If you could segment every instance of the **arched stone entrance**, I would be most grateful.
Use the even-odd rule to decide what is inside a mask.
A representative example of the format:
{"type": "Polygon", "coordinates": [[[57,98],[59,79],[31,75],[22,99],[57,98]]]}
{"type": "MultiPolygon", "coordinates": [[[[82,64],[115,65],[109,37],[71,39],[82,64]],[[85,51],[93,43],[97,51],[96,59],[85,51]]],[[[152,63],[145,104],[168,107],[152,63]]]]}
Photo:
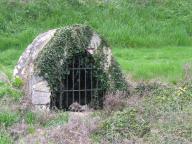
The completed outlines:
{"type": "Polygon", "coordinates": [[[51,98],[51,107],[55,107],[59,109],[68,109],[70,105],[76,102],[80,104],[81,105],[91,105],[91,102],[96,102],[99,106],[99,99],[101,99],[103,95],[104,91],[99,87],[100,83],[100,81],[95,75],[97,69],[98,72],[99,68],[94,68],[94,63],[95,63],[93,58],[88,52],[84,52],[86,53],[74,55],[71,61],[68,66],[69,72],[66,77],[67,78],[63,79],[61,84],[60,85],[60,93],[59,93],[51,98]]]}
{"type": "Polygon", "coordinates": [[[47,109],[55,107],[61,109],[67,109],[73,102],[77,102],[82,105],[87,104],[94,108],[102,105],[102,98],[105,91],[122,91],[127,90],[127,86],[118,64],[112,56],[112,53],[108,43],[88,26],[82,25],[73,25],[62,28],[51,30],[40,35],[29,45],[21,56],[14,70],[14,76],[21,78],[24,82],[24,88],[26,96],[32,105],[39,108],[43,108],[47,109]]]}

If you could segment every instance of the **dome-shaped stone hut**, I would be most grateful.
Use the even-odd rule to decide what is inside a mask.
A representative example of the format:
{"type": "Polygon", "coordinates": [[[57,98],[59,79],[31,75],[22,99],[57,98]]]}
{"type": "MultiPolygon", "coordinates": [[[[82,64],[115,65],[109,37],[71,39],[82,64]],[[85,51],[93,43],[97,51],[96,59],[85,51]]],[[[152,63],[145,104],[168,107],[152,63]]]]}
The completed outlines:
{"type": "Polygon", "coordinates": [[[66,109],[73,103],[76,102],[82,105],[88,104],[92,107],[101,107],[102,105],[103,97],[107,91],[122,91],[127,90],[127,85],[124,79],[118,64],[116,62],[112,56],[112,52],[107,42],[89,27],[84,25],[75,25],[57,29],[51,30],[40,35],[29,45],[20,58],[14,70],[14,76],[20,77],[24,82],[26,95],[33,105],[45,107],[44,106],[51,108],[66,109]]]}

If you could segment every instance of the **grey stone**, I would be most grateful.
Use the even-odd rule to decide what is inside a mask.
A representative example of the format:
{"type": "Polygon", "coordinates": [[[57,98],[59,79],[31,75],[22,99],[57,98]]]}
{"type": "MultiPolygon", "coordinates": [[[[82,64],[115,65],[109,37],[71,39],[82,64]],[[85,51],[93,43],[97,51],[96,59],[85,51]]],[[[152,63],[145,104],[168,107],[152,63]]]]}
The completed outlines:
{"type": "MultiPolygon", "coordinates": [[[[38,107],[49,107],[50,101],[51,91],[50,93],[50,88],[46,80],[45,80],[41,77],[37,75],[38,69],[35,69],[35,61],[39,54],[50,40],[51,40],[54,35],[57,29],[53,29],[41,34],[36,37],[33,41],[26,49],[19,59],[19,60],[14,70],[14,75],[15,77],[19,77],[24,81],[25,85],[25,93],[28,98],[32,103],[34,105],[38,107]]],[[[86,50],[92,55],[96,55],[99,51],[98,47],[99,47],[101,43],[101,39],[97,33],[93,33],[93,35],[88,46],[86,50]]],[[[107,63],[105,64],[104,65],[104,70],[106,70],[107,71],[111,64],[111,60],[112,54],[111,49],[107,47],[104,47],[103,51],[106,56],[107,63]]],[[[67,52],[65,52],[64,55],[67,55],[67,52]]],[[[64,62],[60,61],[61,65],[64,62]]],[[[1,74],[0,76],[0,81],[1,79],[1,74]]]]}
{"type": "Polygon", "coordinates": [[[32,86],[32,104],[38,104],[43,105],[43,104],[45,105],[50,104],[50,97],[51,95],[50,90],[48,86],[48,83],[45,81],[41,81],[33,85],[32,86]]]}
{"type": "Polygon", "coordinates": [[[49,93],[50,89],[49,90],[48,83],[45,81],[41,81],[37,83],[32,86],[32,89],[35,91],[39,91],[49,93]]]}
{"type": "Polygon", "coordinates": [[[49,30],[49,31],[39,35],[34,40],[26,49],[19,59],[19,60],[16,66],[15,65],[14,74],[12,74],[16,77],[20,77],[25,83],[25,93],[27,97],[31,100],[32,104],[37,105],[49,105],[50,103],[50,98],[51,92],[50,94],[50,89],[46,81],[41,77],[35,74],[34,63],[34,62],[37,57],[39,53],[51,39],[53,37],[56,30],[56,29],[52,30],[49,30]]]}
{"type": "Polygon", "coordinates": [[[46,105],[50,103],[50,93],[37,91],[33,91],[32,96],[32,104],[37,105],[46,105]]]}

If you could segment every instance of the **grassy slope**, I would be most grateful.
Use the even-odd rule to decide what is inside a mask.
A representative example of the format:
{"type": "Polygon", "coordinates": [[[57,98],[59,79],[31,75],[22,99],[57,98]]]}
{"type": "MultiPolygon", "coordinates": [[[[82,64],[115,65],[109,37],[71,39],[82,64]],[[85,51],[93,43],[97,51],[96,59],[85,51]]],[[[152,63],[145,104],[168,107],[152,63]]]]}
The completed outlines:
{"type": "Polygon", "coordinates": [[[93,0],[88,2],[83,1],[80,3],[76,0],[44,0],[46,1],[30,0],[25,1],[17,0],[0,0],[0,68],[7,72],[11,75],[11,72],[19,57],[19,56],[30,42],[34,39],[36,35],[49,29],[60,27],[71,24],[78,23],[83,23],[91,26],[106,37],[113,47],[114,53],[124,70],[126,70],[132,74],[136,79],[147,79],[159,77],[175,81],[182,77],[182,65],[191,60],[190,55],[192,52],[192,37],[192,11],[191,13],[192,4],[192,0],[179,0],[175,1],[167,0],[138,0],[134,1],[130,0],[122,1],[109,0],[108,2],[98,1],[93,0]]]}
{"type": "MultiPolygon", "coordinates": [[[[161,78],[161,80],[166,80],[174,82],[182,78],[182,68],[184,64],[192,60],[192,42],[191,38],[192,32],[192,11],[191,13],[192,4],[192,0],[179,0],[175,1],[169,0],[108,0],[108,3],[98,2],[91,2],[84,4],[77,3],[77,0],[66,0],[64,3],[63,0],[22,0],[31,2],[22,2],[19,0],[0,0],[0,69],[11,75],[13,68],[17,61],[20,55],[29,43],[41,32],[47,31],[49,29],[76,23],[83,23],[91,25],[95,29],[106,37],[111,44],[115,56],[124,70],[132,74],[135,79],[142,79],[161,78]]],[[[150,96],[148,92],[143,96],[144,100],[133,107],[130,106],[131,109],[135,109],[133,117],[133,123],[135,120],[134,115],[145,116],[149,122],[151,133],[145,137],[147,141],[153,143],[190,143],[192,139],[191,109],[192,105],[191,100],[191,84],[169,89],[158,90],[150,96]]],[[[37,127],[46,127],[58,125],[62,122],[66,122],[68,118],[64,112],[64,117],[60,118],[58,114],[49,117],[31,113],[30,110],[23,113],[17,107],[21,95],[10,83],[5,86],[0,86],[0,144],[11,143],[12,137],[9,137],[7,127],[15,123],[19,124],[24,118],[28,125],[27,134],[33,134],[37,127]]],[[[114,122],[122,120],[123,125],[126,129],[127,119],[132,118],[123,114],[120,110],[113,113],[120,113],[121,119],[115,115],[114,117],[107,117],[107,120],[113,118],[112,123],[108,122],[108,126],[114,126],[114,122]]],[[[141,85],[140,90],[145,92],[151,89],[154,85],[148,87],[141,85]]],[[[132,126],[141,126],[140,121],[139,123],[132,126]]],[[[125,112],[127,107],[129,109],[126,105],[125,112]]]]}
{"type": "Polygon", "coordinates": [[[124,70],[130,72],[132,76],[136,79],[145,79],[143,80],[155,78],[160,80],[163,81],[169,81],[173,83],[175,83],[183,78],[183,70],[186,63],[191,64],[192,58],[192,48],[190,47],[174,47],[167,46],[169,47],[157,48],[143,48],[135,49],[131,48],[121,49],[114,49],[114,54],[124,70]]]}

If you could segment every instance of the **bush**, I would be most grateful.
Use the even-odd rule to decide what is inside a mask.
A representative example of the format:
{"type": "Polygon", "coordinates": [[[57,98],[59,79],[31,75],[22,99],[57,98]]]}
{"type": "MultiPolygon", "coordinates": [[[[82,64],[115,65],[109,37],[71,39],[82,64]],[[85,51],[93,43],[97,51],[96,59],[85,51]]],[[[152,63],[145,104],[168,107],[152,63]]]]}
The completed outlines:
{"type": "Polygon", "coordinates": [[[110,112],[116,110],[120,110],[125,106],[126,102],[124,98],[125,98],[125,94],[123,92],[119,92],[119,91],[115,93],[109,93],[105,96],[104,105],[104,109],[108,112],[110,112]]]}
{"type": "Polygon", "coordinates": [[[143,115],[149,120],[151,124],[151,128],[155,132],[151,132],[151,133],[146,139],[146,140],[151,142],[152,143],[188,143],[192,141],[192,113],[191,109],[192,105],[192,87],[191,80],[189,79],[182,82],[178,85],[174,87],[164,88],[160,88],[153,92],[152,96],[145,97],[143,102],[141,106],[143,109],[143,115]]]}
{"type": "Polygon", "coordinates": [[[105,139],[110,142],[114,142],[119,140],[120,139],[131,139],[136,137],[141,138],[146,134],[150,132],[149,123],[141,117],[138,117],[137,111],[135,109],[131,108],[129,109],[125,109],[122,111],[115,112],[112,116],[106,119],[102,124],[101,129],[96,132],[96,135],[103,138],[100,139],[105,139]]]}

